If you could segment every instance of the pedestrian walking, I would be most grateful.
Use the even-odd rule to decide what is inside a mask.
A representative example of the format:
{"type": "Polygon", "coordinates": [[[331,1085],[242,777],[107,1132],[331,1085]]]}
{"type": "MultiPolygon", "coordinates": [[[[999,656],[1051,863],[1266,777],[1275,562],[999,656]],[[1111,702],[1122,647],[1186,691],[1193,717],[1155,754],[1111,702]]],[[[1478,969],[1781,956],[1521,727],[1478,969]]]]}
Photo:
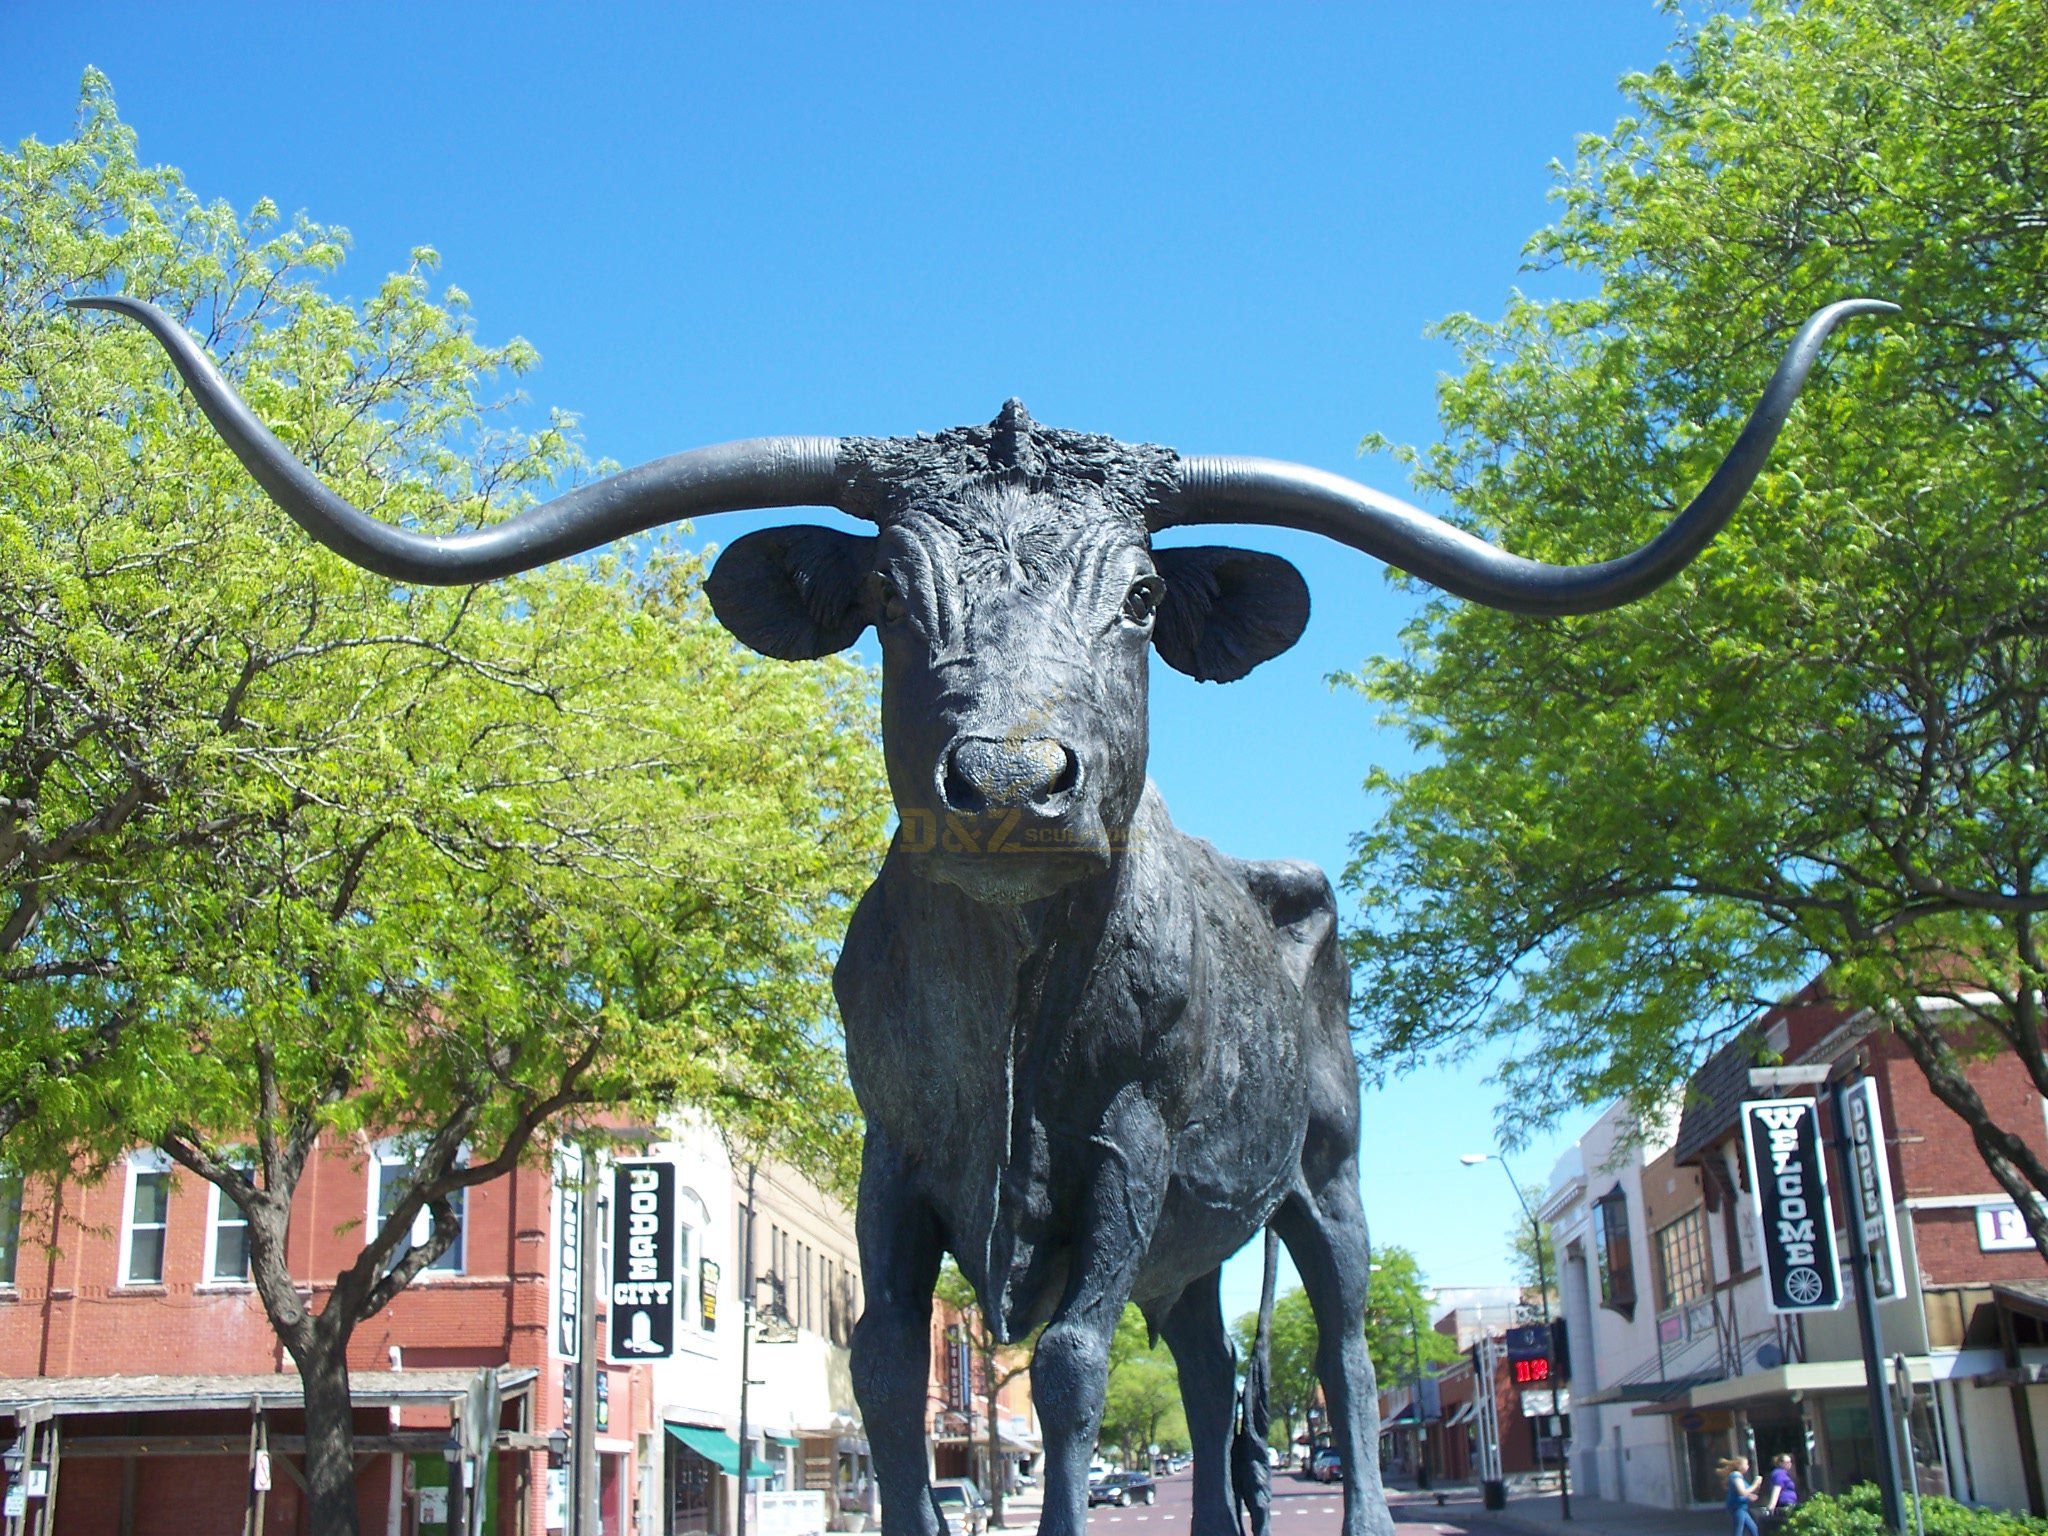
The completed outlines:
{"type": "Polygon", "coordinates": [[[1780,1453],[1774,1459],[1766,1480],[1769,1492],[1763,1508],[1766,1518],[1774,1520],[1783,1518],[1798,1504],[1799,1495],[1794,1470],[1794,1459],[1790,1453],[1780,1453]]]}
{"type": "Polygon", "coordinates": [[[1749,1477],[1750,1463],[1746,1457],[1737,1456],[1723,1459],[1717,1467],[1717,1475],[1725,1476],[1726,1506],[1732,1520],[1732,1536],[1759,1536],[1759,1531],[1750,1507],[1757,1495],[1759,1483],[1749,1477]]]}

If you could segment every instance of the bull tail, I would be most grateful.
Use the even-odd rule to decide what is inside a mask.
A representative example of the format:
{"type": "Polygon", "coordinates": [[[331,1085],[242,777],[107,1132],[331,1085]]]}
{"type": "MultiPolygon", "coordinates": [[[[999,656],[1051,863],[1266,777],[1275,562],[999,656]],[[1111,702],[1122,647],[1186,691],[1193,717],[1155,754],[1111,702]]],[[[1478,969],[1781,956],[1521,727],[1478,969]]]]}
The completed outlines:
{"type": "Polygon", "coordinates": [[[1267,1438],[1270,1425],[1270,1349],[1278,1266],[1278,1237],[1269,1227],[1264,1234],[1264,1267],[1260,1305],[1250,1359],[1240,1396],[1238,1422],[1232,1456],[1236,1500],[1249,1522],[1250,1536],[1270,1536],[1270,1467],[1267,1438]]]}

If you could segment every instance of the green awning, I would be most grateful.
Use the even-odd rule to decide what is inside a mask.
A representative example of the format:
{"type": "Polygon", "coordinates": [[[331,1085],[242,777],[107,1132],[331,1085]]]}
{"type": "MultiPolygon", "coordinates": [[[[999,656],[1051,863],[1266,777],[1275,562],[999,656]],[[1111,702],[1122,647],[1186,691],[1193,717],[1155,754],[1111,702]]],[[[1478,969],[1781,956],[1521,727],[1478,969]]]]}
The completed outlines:
{"type": "Polygon", "coordinates": [[[802,1443],[799,1439],[773,1435],[765,1437],[773,1444],[792,1449],[800,1448],[802,1443]]]}
{"type": "MultiPolygon", "coordinates": [[[[664,1426],[672,1437],[729,1476],[739,1475],[739,1446],[733,1438],[719,1430],[669,1423],[664,1426]]],[[[773,1475],[773,1469],[756,1462],[748,1470],[749,1477],[766,1478],[773,1475]]]]}

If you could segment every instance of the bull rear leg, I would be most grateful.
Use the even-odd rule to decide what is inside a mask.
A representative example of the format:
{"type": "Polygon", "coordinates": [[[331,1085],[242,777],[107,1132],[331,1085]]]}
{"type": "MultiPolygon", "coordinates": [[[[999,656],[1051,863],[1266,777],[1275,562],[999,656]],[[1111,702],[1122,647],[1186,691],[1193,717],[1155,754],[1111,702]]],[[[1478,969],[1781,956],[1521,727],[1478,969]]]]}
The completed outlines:
{"type": "Polygon", "coordinates": [[[1319,1189],[1299,1188],[1282,1204],[1271,1223],[1284,1240],[1300,1274],[1316,1320],[1318,1335],[1317,1375],[1323,1386],[1336,1445],[1344,1461],[1343,1536],[1392,1536],[1393,1527],[1379,1473],[1378,1450],[1379,1423],[1375,1377],[1363,1333],[1370,1266],[1367,1230],[1358,1189],[1356,1158],[1345,1157],[1319,1189]]]}
{"type": "Polygon", "coordinates": [[[883,1526],[894,1536],[941,1536],[940,1523],[931,1498],[924,1419],[928,1386],[931,1299],[943,1252],[942,1236],[933,1213],[917,1193],[903,1160],[879,1133],[870,1128],[864,1148],[856,1223],[866,1302],[854,1332],[850,1361],[853,1387],[870,1445],[881,1496],[883,1526]]]}
{"type": "Polygon", "coordinates": [[[1194,1461],[1192,1536],[1238,1536],[1232,1497],[1230,1454],[1235,1412],[1235,1358],[1224,1327],[1220,1299],[1220,1271],[1214,1271],[1190,1285],[1164,1319],[1160,1332],[1171,1351],[1177,1368],[1194,1461]]]}
{"type": "Polygon", "coordinates": [[[1101,1422],[1112,1338],[1155,1227],[1169,1169],[1165,1130],[1156,1111],[1133,1087],[1120,1094],[1092,1141],[1098,1164],[1078,1214],[1065,1291],[1035,1350],[1032,1366],[1032,1392],[1044,1432],[1044,1500],[1039,1536],[1081,1536],[1087,1521],[1087,1473],[1101,1422]]]}

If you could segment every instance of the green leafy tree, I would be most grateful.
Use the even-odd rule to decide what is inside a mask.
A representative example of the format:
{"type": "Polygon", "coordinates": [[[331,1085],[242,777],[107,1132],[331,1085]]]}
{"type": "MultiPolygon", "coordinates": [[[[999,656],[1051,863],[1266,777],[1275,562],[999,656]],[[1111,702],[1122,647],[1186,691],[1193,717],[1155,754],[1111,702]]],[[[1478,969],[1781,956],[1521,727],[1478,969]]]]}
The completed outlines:
{"type": "Polygon", "coordinates": [[[1397,1245],[1376,1246],[1368,1291],[1366,1332],[1369,1350],[1379,1382],[1409,1381],[1459,1357],[1456,1340],[1435,1331],[1429,1315],[1434,1296],[1412,1251],[1397,1245]]]}
{"type": "Polygon", "coordinates": [[[1165,1344],[1153,1341],[1138,1307],[1127,1304],[1111,1343],[1109,1370],[1099,1437],[1101,1445],[1115,1447],[1124,1466],[1148,1467],[1151,1446],[1167,1450],[1185,1449],[1188,1440],[1176,1366],[1165,1344]]]}
{"type": "MultiPolygon", "coordinates": [[[[1528,1292],[1534,1291],[1547,1316],[1555,1312],[1559,1274],[1550,1224],[1539,1221],[1534,1224],[1519,1215],[1507,1233],[1507,1248],[1514,1279],[1528,1292]]],[[[1546,1190],[1532,1183],[1521,1187],[1522,1202],[1532,1211],[1539,1209],[1546,1190]]]]}
{"type": "Polygon", "coordinates": [[[1586,298],[1514,298],[1498,321],[1456,316],[1441,327],[1464,361],[1439,394],[1445,441],[1412,458],[1418,482],[1449,500],[1468,525],[1519,552],[1557,561],[1593,561],[1641,544],[1724,453],[1791,327],[1821,302],[1866,293],[1898,301],[1902,315],[1838,339],[1745,508],[1702,559],[1650,598],[1600,616],[1538,621],[1434,599],[1407,633],[1403,655],[1367,665],[1349,681],[1407,731],[1425,766],[1371,777],[1386,814],[1359,842],[1346,879],[1365,916],[1350,938],[1370,1056],[1388,1068],[1488,1042],[1507,1047],[1505,1130],[1516,1137],[1572,1104],[1627,1094],[1649,1103],[1755,1010],[1818,970],[1836,1001],[1876,1010],[1954,1112],[2048,1255],[2048,1162],[1985,1111],[1965,1068],[1996,1058],[2048,1093],[2041,921],[2048,912],[2048,391],[2048,34],[2036,5],[1949,0],[1762,0],[1749,14],[1712,16],[1655,69],[1622,82],[1630,113],[1559,173],[1560,217],[1528,246],[1532,266],[1574,274],[1586,298]]]}
{"type": "MultiPolygon", "coordinates": [[[[1413,1379],[1418,1369],[1428,1370],[1458,1357],[1456,1342],[1430,1328],[1428,1313],[1432,1297],[1413,1252],[1397,1245],[1376,1245],[1367,1298],[1365,1332],[1377,1379],[1384,1385],[1413,1379]]],[[[1276,1297],[1269,1343],[1271,1370],[1268,1391],[1272,1443],[1284,1451],[1291,1449],[1298,1429],[1307,1424],[1309,1410],[1320,1402],[1316,1363],[1319,1334],[1307,1293],[1297,1286],[1276,1297]]],[[[1240,1316],[1232,1330],[1240,1358],[1248,1358],[1255,1340],[1257,1313],[1240,1316]]]]}
{"type": "Polygon", "coordinates": [[[9,1162],[52,1180],[103,1167],[133,1144],[155,1144],[247,1215],[253,1287],[305,1384],[311,1526],[324,1536],[356,1529],[347,1360],[350,1338],[455,1239],[461,1196],[562,1136],[678,1103],[702,1106],[757,1143],[827,1174],[855,1121],[828,1019],[827,948],[879,845],[883,800],[865,672],[846,664],[794,669],[745,660],[707,617],[696,562],[659,547],[465,591],[401,591],[315,548],[272,507],[208,430],[144,334],[62,310],[63,296],[109,288],[157,300],[199,333],[258,412],[335,487],[388,520],[435,528],[494,518],[585,466],[565,418],[520,431],[483,393],[490,375],[531,365],[531,348],[478,342],[458,290],[429,296],[430,251],[357,304],[328,299],[316,284],[342,260],[339,230],[198,201],[171,170],[143,165],[103,80],[88,77],[75,137],[0,155],[0,958],[0,1132],[9,1162]],[[285,1237],[315,1144],[367,1148],[397,1138],[411,1160],[350,1264],[304,1293],[285,1264],[285,1237]]]}
{"type": "MultiPolygon", "coordinates": [[[[1306,1292],[1297,1286],[1276,1296],[1269,1338],[1268,1405],[1271,1416],[1269,1439],[1284,1452],[1291,1449],[1298,1428],[1306,1422],[1308,1410],[1317,1400],[1316,1354],[1319,1336],[1306,1292]]],[[[1257,1311],[1240,1316],[1232,1331],[1240,1361],[1250,1359],[1256,1338],[1257,1311]]]]}
{"type": "Polygon", "coordinates": [[[999,1427],[999,1393],[1012,1382],[1027,1374],[1042,1326],[1016,1345],[1001,1344],[988,1326],[975,1290],[950,1256],[943,1264],[934,1291],[935,1297],[961,1315],[973,1361],[976,1381],[984,1395],[991,1507],[990,1524],[999,1527],[1006,1526],[1006,1491],[999,1427]]]}

